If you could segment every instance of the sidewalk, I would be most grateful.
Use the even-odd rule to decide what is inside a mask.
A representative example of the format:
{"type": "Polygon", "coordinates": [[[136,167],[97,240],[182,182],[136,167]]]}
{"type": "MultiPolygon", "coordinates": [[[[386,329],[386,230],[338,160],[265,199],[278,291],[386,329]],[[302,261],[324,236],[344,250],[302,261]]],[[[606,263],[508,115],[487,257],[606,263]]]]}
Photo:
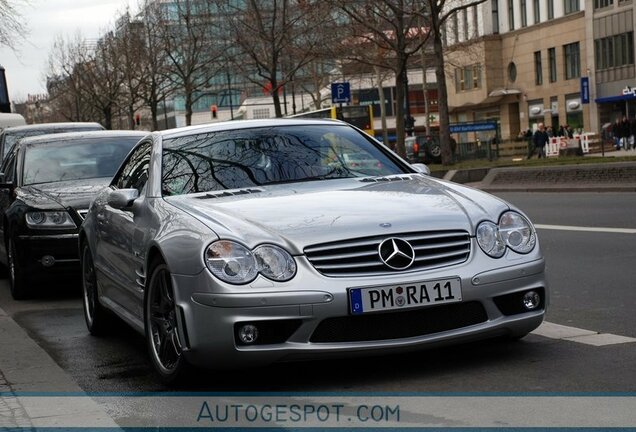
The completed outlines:
{"type": "Polygon", "coordinates": [[[57,394],[84,395],[83,391],[67,373],[61,369],[53,359],[10,317],[0,308],[0,338],[2,345],[0,352],[0,430],[16,428],[32,428],[90,424],[96,427],[118,428],[118,426],[104,410],[90,397],[77,397],[73,402],[73,410],[68,410],[68,406],[63,410],[55,403],[43,404],[38,400],[38,396],[57,394]]]}

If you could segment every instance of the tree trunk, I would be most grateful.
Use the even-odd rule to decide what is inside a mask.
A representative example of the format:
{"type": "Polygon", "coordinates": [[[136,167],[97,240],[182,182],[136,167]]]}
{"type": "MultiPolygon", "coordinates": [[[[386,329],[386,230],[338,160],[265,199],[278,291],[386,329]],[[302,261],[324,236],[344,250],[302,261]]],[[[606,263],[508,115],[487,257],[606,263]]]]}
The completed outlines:
{"type": "Polygon", "coordinates": [[[381,119],[381,126],[382,130],[383,142],[387,147],[390,147],[388,136],[387,124],[386,115],[386,103],[384,95],[383,82],[380,70],[380,68],[376,66],[375,68],[377,80],[377,85],[379,98],[381,119]]]}
{"type": "Polygon", "coordinates": [[[438,90],[439,128],[440,126],[439,136],[442,154],[442,165],[450,165],[453,163],[450,143],[449,120],[449,111],[447,97],[447,91],[444,67],[443,58],[443,48],[440,31],[435,31],[433,40],[436,65],[436,75],[438,90]]]}
{"type": "Polygon", "coordinates": [[[406,158],[405,142],[404,144],[405,136],[405,127],[404,120],[405,112],[404,108],[405,96],[405,68],[404,62],[400,62],[399,70],[396,71],[396,111],[395,115],[396,129],[396,145],[395,150],[401,157],[406,158]]]}
{"type": "Polygon", "coordinates": [[[193,110],[192,109],[193,102],[192,101],[192,91],[188,89],[186,89],[185,101],[186,121],[186,125],[189,126],[191,125],[192,117],[193,110]]]}

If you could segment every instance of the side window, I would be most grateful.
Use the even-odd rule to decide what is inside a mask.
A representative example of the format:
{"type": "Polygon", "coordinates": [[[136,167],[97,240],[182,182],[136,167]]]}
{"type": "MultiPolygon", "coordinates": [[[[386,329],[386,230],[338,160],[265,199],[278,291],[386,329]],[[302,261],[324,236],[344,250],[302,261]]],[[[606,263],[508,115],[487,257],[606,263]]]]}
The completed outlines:
{"type": "Polygon", "coordinates": [[[152,144],[151,142],[144,142],[133,152],[124,165],[115,184],[117,188],[123,189],[134,188],[141,192],[147,182],[149,174],[149,169],[152,144]]]}

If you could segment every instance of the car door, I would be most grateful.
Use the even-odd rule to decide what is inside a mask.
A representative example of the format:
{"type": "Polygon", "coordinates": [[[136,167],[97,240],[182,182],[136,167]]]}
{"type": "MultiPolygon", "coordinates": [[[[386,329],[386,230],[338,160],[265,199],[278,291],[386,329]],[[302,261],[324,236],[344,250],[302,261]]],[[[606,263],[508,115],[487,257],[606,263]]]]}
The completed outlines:
{"type": "Polygon", "coordinates": [[[143,235],[143,227],[137,228],[135,213],[146,205],[145,190],[149,174],[150,159],[152,146],[151,142],[144,142],[133,151],[112,183],[115,189],[138,189],[139,197],[130,209],[115,209],[106,202],[97,210],[98,240],[96,248],[96,260],[95,265],[111,280],[101,286],[106,296],[138,317],[140,302],[143,297],[143,276],[139,270],[143,265],[143,257],[139,250],[132,247],[140,242],[135,239],[143,235]]]}

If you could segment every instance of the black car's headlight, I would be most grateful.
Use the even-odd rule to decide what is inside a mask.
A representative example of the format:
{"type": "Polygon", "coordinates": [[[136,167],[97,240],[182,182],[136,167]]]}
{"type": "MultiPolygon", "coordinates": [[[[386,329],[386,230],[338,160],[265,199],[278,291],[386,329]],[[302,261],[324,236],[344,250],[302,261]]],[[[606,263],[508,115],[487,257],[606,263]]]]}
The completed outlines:
{"type": "Polygon", "coordinates": [[[476,230],[477,241],[482,250],[491,257],[498,258],[503,256],[507,247],[516,252],[523,254],[528,253],[536,246],[536,233],[531,223],[524,217],[518,213],[511,211],[507,211],[501,215],[498,225],[488,221],[480,223],[476,230]]]}
{"type": "Polygon", "coordinates": [[[223,281],[235,284],[245,284],[254,280],[259,273],[269,279],[276,281],[286,281],[292,278],[296,272],[296,264],[292,256],[282,248],[272,245],[261,245],[251,250],[236,242],[224,240],[213,242],[206,250],[205,261],[208,268],[214,275],[223,281]]]}
{"type": "Polygon", "coordinates": [[[27,227],[32,229],[63,228],[77,228],[75,223],[66,211],[32,211],[26,213],[25,218],[27,227]]]}

